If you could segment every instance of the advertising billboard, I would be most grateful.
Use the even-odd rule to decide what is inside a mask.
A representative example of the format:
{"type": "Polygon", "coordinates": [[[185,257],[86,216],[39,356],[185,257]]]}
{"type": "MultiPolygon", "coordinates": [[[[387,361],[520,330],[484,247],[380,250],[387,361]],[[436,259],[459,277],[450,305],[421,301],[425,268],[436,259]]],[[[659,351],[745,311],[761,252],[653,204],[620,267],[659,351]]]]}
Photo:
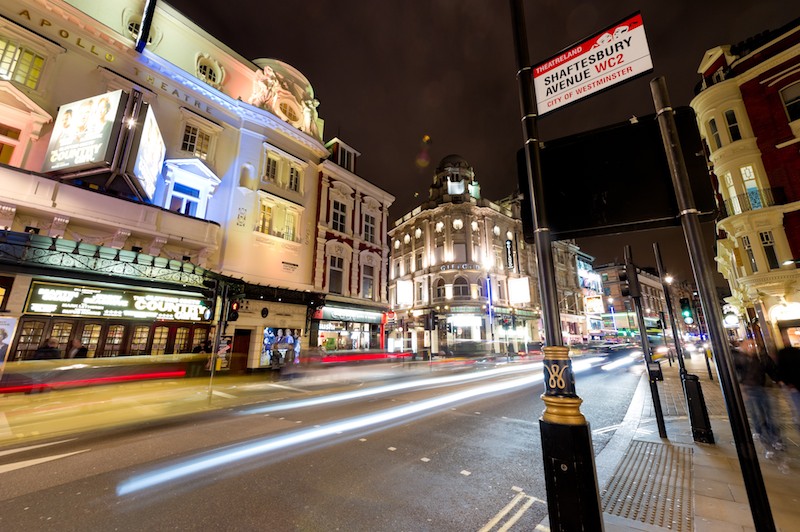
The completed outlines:
{"type": "Polygon", "coordinates": [[[57,316],[160,320],[203,321],[205,308],[202,304],[202,296],[193,297],[188,295],[168,294],[136,290],[125,290],[34,281],[31,287],[24,311],[25,313],[42,314],[57,316]]]}
{"type": "Polygon", "coordinates": [[[166,152],[166,147],[151,106],[144,104],[146,109],[141,127],[137,128],[132,147],[132,156],[128,165],[128,173],[134,177],[141,193],[149,200],[153,198],[157,181],[160,176],[166,152]]]}
{"type": "Polygon", "coordinates": [[[652,62],[641,15],[639,12],[632,15],[534,66],[532,71],[538,114],[542,115],[647,73],[653,69],[652,62]]]}
{"type": "Polygon", "coordinates": [[[87,169],[96,166],[110,165],[120,128],[121,121],[128,95],[121,90],[116,90],[60,106],[48,147],[47,154],[42,171],[46,173],[50,172],[87,169]]]}

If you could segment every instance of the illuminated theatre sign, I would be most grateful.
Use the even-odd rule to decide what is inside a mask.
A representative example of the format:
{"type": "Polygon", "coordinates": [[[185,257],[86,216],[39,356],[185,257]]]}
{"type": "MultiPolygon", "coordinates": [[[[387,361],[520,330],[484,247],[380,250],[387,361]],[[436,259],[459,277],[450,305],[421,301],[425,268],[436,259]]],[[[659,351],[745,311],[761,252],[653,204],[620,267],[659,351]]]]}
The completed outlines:
{"type": "Polygon", "coordinates": [[[533,78],[539,116],[652,71],[653,66],[641,15],[637,12],[582,42],[571,47],[533,67],[533,78]]]}
{"type": "Polygon", "coordinates": [[[178,295],[173,295],[133,290],[120,290],[104,288],[40,282],[33,282],[25,308],[24,313],[43,314],[58,316],[158,320],[202,321],[205,308],[201,303],[202,298],[178,295]]]}
{"type": "Polygon", "coordinates": [[[60,107],[49,143],[42,172],[48,172],[74,170],[110,165],[114,151],[127,96],[121,89],[63,105],[60,107]]]}

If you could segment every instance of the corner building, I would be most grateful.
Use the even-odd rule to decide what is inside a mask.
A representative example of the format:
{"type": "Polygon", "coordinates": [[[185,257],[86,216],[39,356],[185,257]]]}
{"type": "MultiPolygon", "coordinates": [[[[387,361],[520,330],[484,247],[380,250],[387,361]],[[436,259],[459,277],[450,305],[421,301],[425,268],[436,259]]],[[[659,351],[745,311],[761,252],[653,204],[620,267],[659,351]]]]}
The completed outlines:
{"type": "Polygon", "coordinates": [[[450,155],[441,160],[435,172],[427,201],[395,222],[390,230],[389,301],[393,309],[387,324],[388,348],[394,350],[409,350],[419,354],[465,354],[524,350],[528,342],[541,340],[539,316],[532,303],[538,299],[532,248],[528,251],[522,237],[522,227],[517,205],[502,206],[481,197],[480,186],[469,163],[459,155],[450,155]]]}
{"type": "Polygon", "coordinates": [[[726,301],[735,309],[744,325],[771,351],[790,344],[800,346],[800,138],[800,20],[796,20],[781,28],[762,33],[735,45],[720,46],[707,51],[698,70],[702,77],[691,105],[696,112],[700,132],[707,146],[715,180],[721,217],[717,224],[718,233],[716,262],[719,270],[729,283],[732,295],[726,301]]]}

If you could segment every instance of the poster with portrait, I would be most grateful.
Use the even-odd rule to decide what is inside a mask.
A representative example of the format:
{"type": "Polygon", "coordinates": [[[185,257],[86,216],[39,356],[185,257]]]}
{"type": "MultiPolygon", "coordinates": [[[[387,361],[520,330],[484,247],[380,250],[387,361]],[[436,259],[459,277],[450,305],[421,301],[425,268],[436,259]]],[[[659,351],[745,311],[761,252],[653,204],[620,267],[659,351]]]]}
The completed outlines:
{"type": "Polygon", "coordinates": [[[9,347],[14,337],[15,331],[17,325],[18,319],[10,317],[2,317],[0,320],[0,376],[1,376],[6,362],[11,355],[9,347]]]}
{"type": "Polygon", "coordinates": [[[128,173],[134,177],[137,185],[144,197],[151,200],[155,192],[156,184],[161,174],[166,152],[166,147],[151,106],[144,104],[144,120],[140,122],[142,127],[138,127],[134,138],[131,161],[128,165],[128,173]]]}
{"type": "Polygon", "coordinates": [[[85,169],[110,165],[119,134],[122,117],[128,95],[121,90],[116,90],[60,106],[49,144],[42,172],[61,172],[85,169]]]}

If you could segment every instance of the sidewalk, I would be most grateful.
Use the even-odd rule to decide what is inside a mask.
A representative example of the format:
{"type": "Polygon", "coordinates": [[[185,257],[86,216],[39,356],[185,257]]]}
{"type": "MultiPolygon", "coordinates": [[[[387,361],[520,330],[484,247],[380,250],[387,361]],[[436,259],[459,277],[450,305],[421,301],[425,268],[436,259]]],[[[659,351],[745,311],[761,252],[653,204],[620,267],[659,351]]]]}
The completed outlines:
{"type": "MultiPolygon", "coordinates": [[[[648,379],[643,375],[625,419],[610,442],[596,458],[598,482],[606,532],[631,530],[654,531],[665,530],[680,531],[725,532],[755,530],[727,413],[715,368],[712,363],[713,381],[709,380],[708,371],[702,353],[685,360],[687,371],[699,376],[716,444],[695,443],[693,439],[677,361],[671,367],[662,359],[663,382],[658,383],[667,434],[666,441],[659,437],[648,379]]],[[[755,444],[776,528],[786,532],[800,530],[800,490],[798,486],[800,467],[800,437],[782,390],[774,387],[774,399],[786,449],[771,459],[766,458],[765,450],[757,439],[755,444]]],[[[546,519],[536,530],[548,530],[546,519]]]]}

